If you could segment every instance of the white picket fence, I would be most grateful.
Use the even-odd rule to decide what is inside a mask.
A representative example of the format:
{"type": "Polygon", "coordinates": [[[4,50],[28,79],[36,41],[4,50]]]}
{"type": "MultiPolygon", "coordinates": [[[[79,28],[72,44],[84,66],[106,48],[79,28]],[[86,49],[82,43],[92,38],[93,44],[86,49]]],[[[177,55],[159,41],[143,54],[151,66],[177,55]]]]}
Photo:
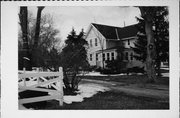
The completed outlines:
{"type": "Polygon", "coordinates": [[[27,98],[19,99],[19,104],[31,103],[36,102],[45,101],[54,99],[59,101],[59,105],[62,106],[63,104],[63,72],[61,66],[59,69],[59,72],[43,72],[35,71],[37,72],[29,71],[19,71],[19,92],[22,92],[28,90],[38,91],[47,92],[49,93],[49,95],[40,97],[27,98]],[[51,77],[51,79],[46,79],[46,77],[51,77]],[[48,88],[53,88],[52,87],[56,90],[54,90],[48,88]],[[41,87],[42,88],[37,88],[37,87],[41,87]]]}

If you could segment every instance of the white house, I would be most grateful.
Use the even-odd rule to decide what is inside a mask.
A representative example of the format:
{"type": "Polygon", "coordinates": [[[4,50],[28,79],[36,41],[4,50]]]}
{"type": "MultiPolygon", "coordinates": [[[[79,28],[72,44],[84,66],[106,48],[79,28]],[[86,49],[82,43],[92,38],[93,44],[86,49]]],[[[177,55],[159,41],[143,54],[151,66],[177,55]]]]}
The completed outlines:
{"type": "MultiPolygon", "coordinates": [[[[136,36],[138,31],[135,25],[128,26],[124,27],[119,27],[111,26],[100,24],[91,23],[87,31],[86,37],[85,38],[88,42],[89,46],[88,51],[88,60],[91,66],[93,66],[102,67],[103,65],[102,60],[114,60],[117,58],[117,51],[116,51],[120,40],[123,41],[125,47],[123,60],[128,62],[127,67],[128,68],[130,68],[136,66],[143,66],[143,63],[142,63],[134,58],[133,57],[134,53],[132,49],[129,47],[133,47],[134,45],[134,43],[137,38],[137,36],[136,36]],[[102,52],[103,49],[103,54],[102,52]]],[[[106,65],[105,61],[104,61],[104,65],[106,65]]]]}

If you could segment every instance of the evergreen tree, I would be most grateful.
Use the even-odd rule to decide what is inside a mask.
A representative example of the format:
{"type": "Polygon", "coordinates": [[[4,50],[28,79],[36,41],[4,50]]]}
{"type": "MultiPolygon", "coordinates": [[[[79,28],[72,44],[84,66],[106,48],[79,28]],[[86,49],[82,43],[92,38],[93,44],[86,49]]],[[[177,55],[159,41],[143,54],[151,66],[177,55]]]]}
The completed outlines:
{"type": "Polygon", "coordinates": [[[154,34],[156,49],[156,68],[158,76],[160,76],[161,75],[160,70],[161,62],[165,61],[169,61],[169,23],[167,18],[168,12],[168,11],[167,7],[157,7],[157,11],[155,16],[154,19],[154,34]]]}
{"type": "Polygon", "coordinates": [[[138,26],[137,24],[136,26],[139,32],[137,33],[137,37],[138,37],[134,44],[134,47],[131,47],[135,53],[134,56],[134,58],[138,60],[143,62],[143,64],[146,60],[147,54],[147,39],[145,33],[145,27],[144,20],[139,18],[137,18],[139,22],[138,26]]]}
{"type": "Polygon", "coordinates": [[[66,41],[65,42],[66,45],[65,46],[62,50],[61,57],[61,61],[64,72],[64,81],[66,89],[67,90],[71,92],[72,92],[78,89],[78,84],[80,80],[76,75],[78,74],[80,70],[86,69],[89,65],[88,61],[87,60],[87,48],[88,44],[87,42],[84,38],[84,33],[83,29],[78,36],[73,28],[71,32],[68,36],[66,41]],[[67,73],[71,73],[70,75],[67,73]]]}
{"type": "MultiPolygon", "coordinates": [[[[154,41],[155,41],[156,53],[155,62],[156,72],[158,75],[162,75],[160,73],[160,66],[161,62],[166,61],[168,61],[169,55],[169,29],[168,15],[168,11],[167,7],[155,7],[155,12],[152,24],[153,25],[154,41]]],[[[139,21],[139,25],[138,23],[137,27],[139,31],[137,35],[138,38],[136,42],[134,43],[135,47],[132,47],[132,48],[137,55],[134,55],[134,56],[136,59],[141,61],[144,62],[146,61],[147,53],[147,40],[145,30],[145,23],[144,19],[146,19],[142,16],[141,18],[137,18],[137,20],[139,21]]]]}

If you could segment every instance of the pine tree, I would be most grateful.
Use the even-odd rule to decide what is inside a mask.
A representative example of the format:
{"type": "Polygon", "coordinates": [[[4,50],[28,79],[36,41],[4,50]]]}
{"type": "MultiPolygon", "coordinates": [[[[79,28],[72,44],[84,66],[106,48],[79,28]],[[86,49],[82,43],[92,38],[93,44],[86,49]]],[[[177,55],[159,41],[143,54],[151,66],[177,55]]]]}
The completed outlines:
{"type": "Polygon", "coordinates": [[[136,41],[135,43],[134,41],[134,47],[131,47],[135,53],[134,58],[138,60],[143,62],[143,64],[146,60],[147,54],[146,50],[147,52],[146,48],[147,50],[147,39],[145,33],[145,29],[144,25],[145,27],[144,21],[143,19],[137,18],[137,19],[139,22],[140,23],[136,26],[139,32],[137,33],[137,37],[138,37],[136,41]]]}
{"type": "Polygon", "coordinates": [[[89,65],[88,61],[87,60],[87,51],[86,49],[88,45],[87,41],[84,38],[84,33],[83,29],[78,36],[73,28],[71,32],[65,41],[66,46],[62,49],[61,56],[61,61],[64,72],[64,81],[66,89],[67,90],[71,92],[72,92],[78,89],[78,84],[80,80],[76,75],[80,72],[79,71],[84,69],[88,67],[89,65]],[[68,73],[71,73],[71,77],[69,76],[68,78],[68,73]]]}
{"type": "Polygon", "coordinates": [[[160,70],[161,62],[166,61],[168,61],[169,55],[169,23],[167,18],[168,12],[167,7],[157,7],[157,11],[155,16],[154,19],[154,34],[156,49],[156,68],[158,76],[162,75],[161,74],[160,70]]]}

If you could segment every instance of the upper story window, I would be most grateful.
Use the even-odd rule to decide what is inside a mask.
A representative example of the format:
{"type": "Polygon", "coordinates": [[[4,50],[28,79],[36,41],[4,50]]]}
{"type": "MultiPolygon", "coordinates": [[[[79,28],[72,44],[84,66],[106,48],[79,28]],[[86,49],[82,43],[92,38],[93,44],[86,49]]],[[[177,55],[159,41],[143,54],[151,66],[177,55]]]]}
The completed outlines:
{"type": "Polygon", "coordinates": [[[90,39],[90,47],[92,47],[92,39],[90,39]]]}
{"type": "Polygon", "coordinates": [[[95,40],[95,46],[98,46],[97,39],[96,37],[95,40]]]}
{"type": "Polygon", "coordinates": [[[128,45],[130,45],[130,40],[128,38],[128,45]]]}
{"type": "Polygon", "coordinates": [[[114,60],[114,52],[112,52],[111,55],[111,60],[114,60]]]}
{"type": "Polygon", "coordinates": [[[90,61],[92,61],[92,54],[90,54],[90,61]]]}
{"type": "Polygon", "coordinates": [[[107,55],[107,60],[110,60],[110,56],[108,52],[107,55]]]}

